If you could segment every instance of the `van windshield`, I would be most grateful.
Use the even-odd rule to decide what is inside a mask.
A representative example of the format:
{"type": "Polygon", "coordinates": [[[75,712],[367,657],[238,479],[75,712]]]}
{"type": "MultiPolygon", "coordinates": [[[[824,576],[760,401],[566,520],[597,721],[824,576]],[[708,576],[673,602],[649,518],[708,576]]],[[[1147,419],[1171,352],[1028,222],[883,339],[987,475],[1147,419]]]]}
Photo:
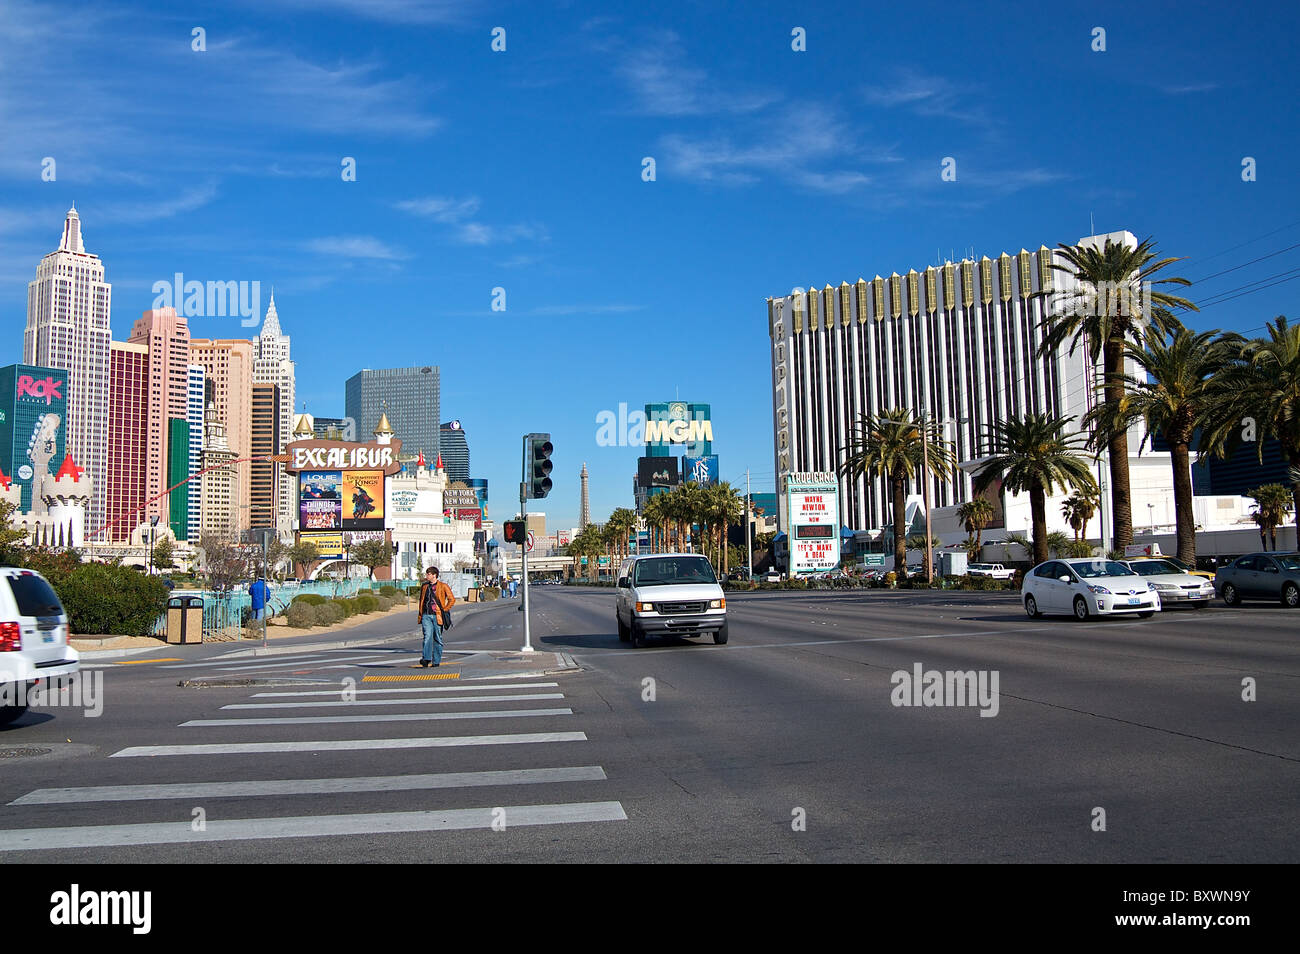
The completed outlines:
{"type": "Polygon", "coordinates": [[[637,561],[634,571],[633,584],[639,587],[643,586],[706,583],[716,584],[717,580],[710,563],[702,556],[682,556],[645,559],[637,561]]]}

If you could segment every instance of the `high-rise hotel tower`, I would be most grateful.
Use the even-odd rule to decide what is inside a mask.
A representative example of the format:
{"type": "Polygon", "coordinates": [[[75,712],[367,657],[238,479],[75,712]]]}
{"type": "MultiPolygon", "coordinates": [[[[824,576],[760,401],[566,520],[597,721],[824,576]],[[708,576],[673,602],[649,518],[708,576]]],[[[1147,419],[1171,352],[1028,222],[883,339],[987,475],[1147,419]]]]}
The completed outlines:
{"type": "Polygon", "coordinates": [[[35,280],[29,283],[23,362],[68,371],[66,449],[93,480],[93,493],[87,518],[87,537],[104,523],[108,482],[105,474],[109,433],[110,327],[111,285],[106,282],[103,262],[85,250],[78,213],[73,206],[66,214],[63,232],[58,248],[45,256],[38,265],[35,280]]]}

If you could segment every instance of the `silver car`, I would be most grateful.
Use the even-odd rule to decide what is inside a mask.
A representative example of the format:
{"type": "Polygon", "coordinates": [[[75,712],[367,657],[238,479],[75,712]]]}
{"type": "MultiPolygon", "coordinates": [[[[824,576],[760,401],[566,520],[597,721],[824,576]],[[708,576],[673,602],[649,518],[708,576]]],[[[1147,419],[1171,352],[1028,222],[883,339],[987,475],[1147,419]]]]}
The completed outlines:
{"type": "Polygon", "coordinates": [[[1150,584],[1157,591],[1163,608],[1182,605],[1204,608],[1215,596],[1215,590],[1212,582],[1202,577],[1192,576],[1168,560],[1154,559],[1121,561],[1150,584]]]}
{"type": "Polygon", "coordinates": [[[1257,552],[1245,555],[1217,570],[1214,582],[1215,590],[1228,606],[1235,606],[1247,599],[1262,599],[1279,601],[1285,606],[1291,608],[1300,607],[1300,553],[1257,552]]]}

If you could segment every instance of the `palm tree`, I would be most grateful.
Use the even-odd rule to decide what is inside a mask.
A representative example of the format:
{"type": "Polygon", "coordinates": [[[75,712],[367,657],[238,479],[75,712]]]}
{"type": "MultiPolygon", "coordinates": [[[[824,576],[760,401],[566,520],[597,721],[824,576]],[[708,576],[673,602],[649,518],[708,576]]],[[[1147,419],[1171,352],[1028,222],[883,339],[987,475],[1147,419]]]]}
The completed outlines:
{"type": "Polygon", "coordinates": [[[739,522],[744,515],[744,502],[736,489],[729,482],[723,481],[711,487],[711,512],[720,531],[719,538],[721,574],[724,578],[729,571],[728,533],[730,526],[739,522]]]}
{"type": "Polygon", "coordinates": [[[892,503],[894,534],[894,568],[900,580],[906,578],[906,546],[907,530],[905,516],[906,490],[909,480],[921,477],[924,456],[928,456],[929,471],[946,479],[953,469],[955,456],[951,443],[943,440],[933,420],[924,422],[914,419],[910,408],[892,408],[880,411],[874,418],[865,414],[851,433],[849,445],[839,450],[843,457],[837,472],[844,476],[866,475],[869,479],[882,478],[889,486],[892,503]],[[928,450],[923,456],[922,427],[925,427],[928,450]]]}
{"type": "Polygon", "coordinates": [[[1254,498],[1256,502],[1252,508],[1252,517],[1259,526],[1262,546],[1266,549],[1276,550],[1276,528],[1285,521],[1287,511],[1291,509],[1291,495],[1289,489],[1283,485],[1274,483],[1266,485],[1247,491],[1247,496],[1254,498]],[[1266,532],[1268,537],[1268,544],[1264,542],[1266,532]]]}
{"type": "Polygon", "coordinates": [[[983,497],[977,497],[960,505],[956,512],[957,519],[961,521],[968,534],[968,552],[973,552],[978,555],[982,547],[982,531],[994,517],[994,509],[992,503],[983,497]]]}
{"type": "Polygon", "coordinates": [[[1063,531],[1056,530],[1048,533],[1046,539],[1049,552],[1054,555],[1059,556],[1066,551],[1072,541],[1069,538],[1063,531]]]}
{"type": "MultiPolygon", "coordinates": [[[[1198,310],[1191,301],[1153,288],[1162,285],[1190,286],[1190,281],[1182,277],[1151,278],[1179,258],[1158,259],[1151,239],[1146,239],[1135,248],[1106,239],[1103,248],[1060,245],[1058,253],[1066,263],[1054,263],[1054,268],[1072,275],[1079,285],[1045,314],[1040,355],[1054,354],[1067,339],[1072,354],[1083,340],[1093,367],[1102,360],[1104,401],[1116,405],[1124,396],[1122,361],[1126,342],[1141,344],[1150,336],[1162,338],[1182,326],[1170,309],[1198,310]]],[[[1133,539],[1127,433],[1121,429],[1106,436],[1109,456],[1115,549],[1124,549],[1133,539]]]]}
{"type": "Polygon", "coordinates": [[[1096,497],[1075,490],[1062,504],[1062,515],[1073,530],[1076,541],[1080,540],[1088,524],[1096,512],[1098,501],[1096,497]]]}
{"type": "Polygon", "coordinates": [[[1073,418],[1062,418],[1044,414],[1029,414],[1010,418],[991,427],[989,434],[993,455],[986,459],[974,476],[973,486],[977,493],[983,493],[1000,479],[1004,489],[1013,493],[1029,492],[1031,507],[1034,561],[1036,565],[1047,561],[1049,544],[1046,526],[1046,496],[1060,486],[1077,488],[1096,493],[1096,488],[1086,460],[1079,452],[1082,438],[1065,435],[1065,428],[1073,418]]]}
{"type": "Polygon", "coordinates": [[[627,508],[615,508],[605,526],[609,531],[614,548],[614,555],[620,562],[625,559],[629,551],[628,544],[629,536],[636,528],[638,519],[634,511],[627,508]]]}
{"type": "Polygon", "coordinates": [[[1165,340],[1164,336],[1148,335],[1145,349],[1126,341],[1123,346],[1123,356],[1139,370],[1138,375],[1118,374],[1120,398],[1096,406],[1084,419],[1102,440],[1127,430],[1134,421],[1142,420],[1146,431],[1142,444],[1160,434],[1170,447],[1177,531],[1177,559],[1194,566],[1196,561],[1196,545],[1190,449],[1194,434],[1209,421],[1217,420],[1219,412],[1215,396],[1219,378],[1232,364],[1241,340],[1237,335],[1219,336],[1217,330],[1197,333],[1179,327],[1165,340]]]}
{"type": "Polygon", "coordinates": [[[1269,339],[1240,340],[1236,361],[1220,376],[1215,392],[1217,403],[1215,425],[1204,434],[1204,441],[1212,448],[1234,447],[1243,440],[1242,430],[1250,429],[1248,440],[1256,440],[1261,464],[1263,459],[1263,442],[1268,437],[1275,438],[1288,465],[1292,508],[1296,514],[1297,530],[1300,535],[1300,325],[1289,324],[1286,316],[1279,316],[1267,325],[1269,339]]]}
{"type": "Polygon", "coordinates": [[[671,519],[666,510],[667,496],[663,494],[656,494],[649,497],[642,510],[642,515],[651,531],[651,549],[655,552],[662,552],[664,548],[666,529],[671,519]]]}

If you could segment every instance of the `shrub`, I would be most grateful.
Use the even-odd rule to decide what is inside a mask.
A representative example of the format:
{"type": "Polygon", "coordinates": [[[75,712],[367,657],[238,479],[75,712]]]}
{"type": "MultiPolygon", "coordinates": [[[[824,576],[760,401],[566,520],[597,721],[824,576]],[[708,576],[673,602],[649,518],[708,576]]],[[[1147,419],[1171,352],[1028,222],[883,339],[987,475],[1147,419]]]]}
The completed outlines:
{"type": "Polygon", "coordinates": [[[345,609],[340,605],[340,601],[329,601],[313,608],[315,625],[328,626],[338,622],[345,617],[345,609]]]}
{"type": "Polygon", "coordinates": [[[368,614],[376,611],[379,607],[378,598],[369,594],[362,594],[354,598],[357,606],[357,612],[360,614],[368,614]]]}
{"type": "Polygon", "coordinates": [[[164,613],[169,592],[159,578],[147,576],[127,567],[102,563],[87,563],[72,567],[61,583],[54,585],[68,615],[72,633],[145,636],[151,635],[160,616],[164,613]]]}
{"type": "Polygon", "coordinates": [[[352,600],[343,598],[336,598],[323,605],[329,605],[337,607],[341,615],[340,617],[345,619],[355,614],[356,610],[355,605],[352,600]]]}
{"type": "Polygon", "coordinates": [[[377,604],[377,610],[380,612],[387,612],[393,607],[393,600],[385,596],[379,596],[374,598],[377,604]]]}
{"type": "Polygon", "coordinates": [[[294,597],[293,602],[314,606],[319,606],[329,601],[325,596],[318,594],[308,594],[301,594],[294,597]]]}
{"type": "Polygon", "coordinates": [[[288,625],[295,628],[308,628],[315,624],[317,607],[308,602],[296,600],[290,604],[285,614],[288,625]]]}
{"type": "Polygon", "coordinates": [[[481,599],[484,601],[492,601],[500,598],[500,587],[484,587],[481,591],[481,599]]]}
{"type": "Polygon", "coordinates": [[[395,586],[389,585],[384,585],[379,588],[377,592],[382,596],[387,597],[391,599],[397,596],[399,592],[395,586]]]}

